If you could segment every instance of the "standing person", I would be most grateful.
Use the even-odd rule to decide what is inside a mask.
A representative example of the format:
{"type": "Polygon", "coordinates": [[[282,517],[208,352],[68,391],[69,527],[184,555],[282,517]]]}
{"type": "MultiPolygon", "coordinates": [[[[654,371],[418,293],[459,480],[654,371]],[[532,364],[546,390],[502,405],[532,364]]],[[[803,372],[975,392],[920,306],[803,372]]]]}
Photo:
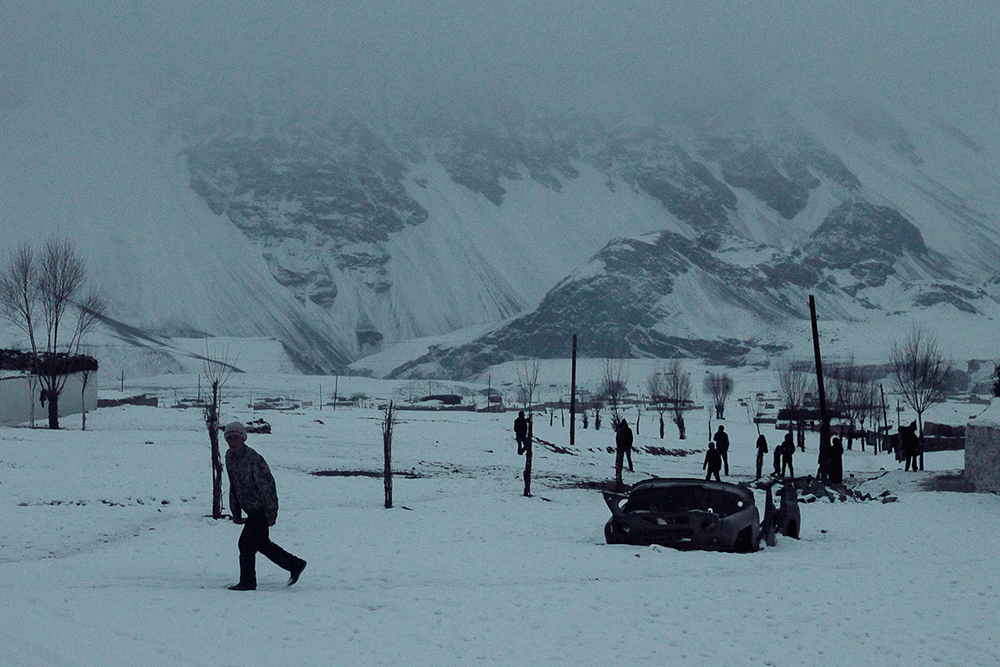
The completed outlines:
{"type": "Polygon", "coordinates": [[[247,434],[245,427],[238,421],[225,426],[224,436],[229,447],[225,457],[230,486],[229,497],[233,523],[244,525],[239,541],[240,581],[229,590],[244,591],[256,589],[255,555],[260,552],[277,565],[291,573],[287,585],[295,585],[306,565],[306,561],[288,553],[269,539],[269,527],[275,525],[278,511],[278,501],[274,479],[264,458],[246,444],[247,434]],[[245,522],[243,516],[244,510],[247,516],[245,522]]]}
{"type": "Polygon", "coordinates": [[[721,481],[719,474],[722,464],[722,456],[716,448],[715,442],[710,442],[708,448],[703,465],[703,470],[707,468],[706,480],[710,480],[714,473],[716,481],[721,481]]]}
{"type": "Polygon", "coordinates": [[[616,436],[616,444],[619,469],[623,464],[623,457],[627,459],[629,472],[634,472],[631,454],[634,438],[633,433],[626,420],[622,419],[619,423],[616,436]]]}
{"type": "Polygon", "coordinates": [[[791,432],[787,433],[781,446],[781,476],[784,476],[785,469],[787,468],[790,476],[794,478],[793,457],[795,450],[795,444],[791,432]]]}
{"type": "Polygon", "coordinates": [[[724,474],[729,476],[728,453],[730,444],[728,435],[724,430],[724,428],[721,424],[713,438],[724,465],[724,474]]]}
{"type": "Polygon", "coordinates": [[[758,438],[756,444],[757,451],[756,460],[756,479],[760,479],[762,475],[762,471],[764,456],[768,451],[767,441],[765,436],[761,433],[758,438]]]}
{"type": "Polygon", "coordinates": [[[912,464],[913,471],[917,470],[919,450],[919,438],[916,433],[917,429],[915,420],[908,426],[898,428],[900,444],[905,460],[905,470],[910,470],[912,464]]]}
{"type": "Polygon", "coordinates": [[[621,493],[624,489],[622,477],[622,472],[625,458],[628,457],[629,467],[629,471],[633,473],[633,468],[631,458],[631,450],[633,439],[632,432],[625,420],[621,420],[615,428],[616,432],[616,461],[615,465],[617,490],[621,493]]]}
{"type": "Polygon", "coordinates": [[[528,421],[525,417],[524,411],[519,411],[518,416],[514,421],[514,430],[518,448],[518,454],[520,455],[524,454],[528,441],[528,421]]]}
{"type": "Polygon", "coordinates": [[[831,482],[835,484],[841,484],[843,481],[843,457],[844,449],[840,437],[834,437],[831,444],[829,456],[829,477],[831,482]]]}

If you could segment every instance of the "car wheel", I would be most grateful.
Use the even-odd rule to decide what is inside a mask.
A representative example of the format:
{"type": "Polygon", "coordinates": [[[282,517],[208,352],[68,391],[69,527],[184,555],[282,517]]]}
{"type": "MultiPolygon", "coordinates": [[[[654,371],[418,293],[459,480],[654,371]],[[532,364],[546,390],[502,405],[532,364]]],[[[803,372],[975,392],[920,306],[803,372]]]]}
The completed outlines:
{"type": "Polygon", "coordinates": [[[738,535],[734,545],[734,551],[738,553],[751,553],[755,551],[754,547],[751,527],[747,527],[741,531],[738,535]]]}

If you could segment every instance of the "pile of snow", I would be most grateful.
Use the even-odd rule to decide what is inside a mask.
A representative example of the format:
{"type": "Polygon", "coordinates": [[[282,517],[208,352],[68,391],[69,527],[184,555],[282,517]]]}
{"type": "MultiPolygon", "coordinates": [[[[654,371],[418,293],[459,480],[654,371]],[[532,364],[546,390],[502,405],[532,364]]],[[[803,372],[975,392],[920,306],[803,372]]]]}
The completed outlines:
{"type": "MultiPolygon", "coordinates": [[[[257,591],[243,594],[225,589],[237,580],[237,525],[212,519],[208,439],[198,410],[123,406],[91,412],[85,432],[70,418],[61,430],[0,429],[0,508],[6,519],[0,542],[0,665],[209,664],[385,665],[552,664],[821,665],[844,664],[998,664],[1000,654],[995,616],[1000,594],[993,535],[1000,531],[1000,500],[996,496],[927,491],[924,483],[962,467],[962,452],[927,453],[925,473],[903,472],[892,456],[852,450],[845,455],[845,474],[872,496],[889,489],[898,502],[822,501],[802,505],[802,537],[747,555],[605,545],[602,530],[609,513],[594,485],[613,479],[612,432],[577,428],[573,455],[535,447],[533,497],[522,497],[522,458],[516,455],[511,414],[401,412],[394,433],[394,469],[394,506],[385,510],[382,480],[358,474],[319,476],[314,472],[373,473],[382,468],[381,412],[372,408],[303,407],[293,411],[251,411],[249,394],[303,398],[316,390],[313,378],[239,375],[224,406],[224,419],[266,419],[273,434],[250,436],[249,444],[266,457],[277,481],[281,507],[272,539],[310,563],[298,585],[286,588],[287,574],[259,557],[257,591]]],[[[707,409],[688,416],[690,439],[680,442],[670,424],[662,441],[645,412],[636,434],[635,473],[626,473],[627,484],[651,476],[700,476],[702,456],[652,456],[647,446],[703,450],[710,428],[707,409]]],[[[725,424],[732,440],[730,481],[751,479],[756,430],[732,404],[725,424]]],[[[558,414],[535,418],[536,436],[566,447],[569,431],[558,414]]],[[[193,377],[165,377],[126,389],[166,394],[191,386],[193,377]]],[[[379,397],[395,390],[377,381],[350,377],[343,389],[379,397]]],[[[796,470],[812,471],[818,443],[810,433],[805,453],[796,454],[796,470]]],[[[781,434],[765,429],[769,442],[777,445],[781,434]]]]}

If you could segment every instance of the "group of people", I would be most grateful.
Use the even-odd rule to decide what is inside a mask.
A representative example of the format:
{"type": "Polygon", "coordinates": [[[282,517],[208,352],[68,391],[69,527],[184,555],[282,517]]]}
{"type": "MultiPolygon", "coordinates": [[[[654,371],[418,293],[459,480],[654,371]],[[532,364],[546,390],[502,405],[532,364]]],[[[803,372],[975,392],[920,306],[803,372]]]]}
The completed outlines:
{"type": "MultiPolygon", "coordinates": [[[[702,469],[706,471],[706,481],[714,476],[717,481],[721,481],[719,472],[729,476],[728,452],[730,447],[729,436],[725,431],[724,426],[720,425],[708,447],[702,469]]],[[[784,476],[787,470],[788,475],[794,477],[794,469],[793,458],[795,450],[795,446],[792,434],[787,432],[782,443],[774,448],[773,461],[773,476],[784,476]]],[[[761,433],[756,442],[756,478],[760,480],[763,470],[764,456],[769,450],[766,437],[761,433]]]]}

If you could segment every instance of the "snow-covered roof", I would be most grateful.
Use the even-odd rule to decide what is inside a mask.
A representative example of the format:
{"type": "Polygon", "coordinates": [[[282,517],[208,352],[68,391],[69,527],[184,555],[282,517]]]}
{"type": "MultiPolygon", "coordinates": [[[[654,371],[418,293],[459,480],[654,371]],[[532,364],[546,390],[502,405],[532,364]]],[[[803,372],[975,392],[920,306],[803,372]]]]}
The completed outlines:
{"type": "Polygon", "coordinates": [[[967,423],[971,427],[1000,428],[1000,401],[994,399],[987,409],[974,418],[967,423]]]}

